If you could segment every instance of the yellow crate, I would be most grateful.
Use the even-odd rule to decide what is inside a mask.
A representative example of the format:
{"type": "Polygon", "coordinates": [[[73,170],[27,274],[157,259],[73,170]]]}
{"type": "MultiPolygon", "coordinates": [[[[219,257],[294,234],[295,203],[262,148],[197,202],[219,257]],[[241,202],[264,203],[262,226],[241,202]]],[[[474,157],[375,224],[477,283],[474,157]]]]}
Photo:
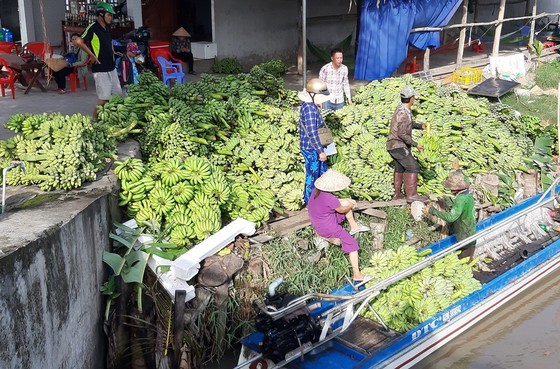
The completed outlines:
{"type": "Polygon", "coordinates": [[[467,67],[464,67],[452,73],[452,81],[460,85],[468,85],[481,82],[482,80],[482,71],[479,69],[467,67]]]}

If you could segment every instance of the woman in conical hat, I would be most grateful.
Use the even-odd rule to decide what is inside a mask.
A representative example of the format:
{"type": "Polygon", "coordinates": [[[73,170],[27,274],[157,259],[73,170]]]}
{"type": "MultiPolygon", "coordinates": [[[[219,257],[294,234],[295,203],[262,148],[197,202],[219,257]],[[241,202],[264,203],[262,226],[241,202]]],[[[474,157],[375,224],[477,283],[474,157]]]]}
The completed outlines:
{"type": "Polygon", "coordinates": [[[353,273],[353,278],[355,282],[364,282],[366,278],[363,273],[360,272],[358,254],[359,247],[357,242],[352,236],[360,232],[368,232],[369,228],[356,222],[354,218],[353,211],[357,206],[357,201],[350,199],[338,199],[332,192],[340,191],[346,189],[350,184],[352,180],[343,174],[332,169],[329,169],[315,181],[315,188],[309,200],[308,207],[308,212],[311,223],[318,235],[322,237],[340,239],[342,246],[342,251],[348,254],[353,273]],[[346,231],[340,224],[346,219],[350,226],[350,232],[346,231]]]}
{"type": "Polygon", "coordinates": [[[182,61],[184,66],[183,69],[188,71],[189,74],[193,75],[197,74],[194,71],[194,59],[191,48],[191,43],[190,39],[191,35],[182,27],[181,27],[173,33],[171,38],[170,49],[173,56],[177,59],[182,61]]]}

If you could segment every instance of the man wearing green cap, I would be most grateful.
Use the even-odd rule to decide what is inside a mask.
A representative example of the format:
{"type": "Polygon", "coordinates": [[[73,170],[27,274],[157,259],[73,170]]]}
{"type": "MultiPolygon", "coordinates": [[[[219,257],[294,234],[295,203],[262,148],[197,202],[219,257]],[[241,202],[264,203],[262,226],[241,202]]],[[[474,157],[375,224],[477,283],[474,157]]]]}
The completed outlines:
{"type": "Polygon", "coordinates": [[[92,119],[97,120],[97,106],[102,106],[110,99],[111,94],[122,94],[122,90],[120,84],[116,68],[112,39],[110,32],[110,26],[115,12],[109,3],[99,2],[96,7],[97,21],[89,25],[84,32],[81,37],[76,40],[75,44],[87,53],[91,58],[93,62],[92,69],[98,98],[92,119]]]}

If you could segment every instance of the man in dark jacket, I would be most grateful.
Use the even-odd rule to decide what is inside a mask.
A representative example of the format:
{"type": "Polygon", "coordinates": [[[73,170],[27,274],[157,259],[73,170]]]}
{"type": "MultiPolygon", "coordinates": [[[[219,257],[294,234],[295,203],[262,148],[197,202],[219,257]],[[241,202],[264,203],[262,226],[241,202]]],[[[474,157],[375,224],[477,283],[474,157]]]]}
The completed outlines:
{"type": "Polygon", "coordinates": [[[427,202],[427,198],[417,194],[418,173],[421,167],[411,153],[411,147],[416,147],[419,151],[424,148],[412,139],[412,128],[425,129],[425,125],[416,123],[413,120],[411,108],[415,100],[415,90],[410,86],[405,86],[400,94],[401,99],[401,103],[397,108],[391,120],[390,128],[386,147],[388,152],[394,160],[394,185],[395,193],[392,199],[402,199],[404,196],[401,191],[403,179],[407,203],[415,201],[427,202]]]}

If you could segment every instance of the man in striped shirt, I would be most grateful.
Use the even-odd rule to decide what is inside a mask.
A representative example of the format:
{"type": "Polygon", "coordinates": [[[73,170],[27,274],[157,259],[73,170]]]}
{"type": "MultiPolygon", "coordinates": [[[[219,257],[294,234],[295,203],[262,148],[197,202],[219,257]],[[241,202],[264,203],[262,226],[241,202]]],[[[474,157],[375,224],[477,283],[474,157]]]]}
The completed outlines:
{"type": "Polygon", "coordinates": [[[337,110],[342,108],[345,102],[344,97],[345,94],[348,104],[352,104],[351,95],[348,77],[348,68],[342,64],[343,60],[343,53],[341,49],[336,48],[331,51],[331,62],[322,67],[319,73],[319,78],[326,83],[330,94],[329,95],[330,99],[322,105],[323,109],[337,110]]]}

